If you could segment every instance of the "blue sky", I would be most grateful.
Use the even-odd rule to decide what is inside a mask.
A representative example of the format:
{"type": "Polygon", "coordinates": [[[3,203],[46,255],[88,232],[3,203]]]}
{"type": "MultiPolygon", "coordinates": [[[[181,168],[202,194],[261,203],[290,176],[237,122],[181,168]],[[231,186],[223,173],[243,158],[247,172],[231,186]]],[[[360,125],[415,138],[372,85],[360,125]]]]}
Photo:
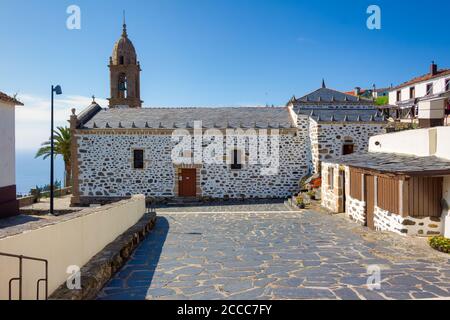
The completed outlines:
{"type": "Polygon", "coordinates": [[[122,8],[126,10],[129,35],[135,45],[143,70],[142,75],[141,94],[146,106],[223,106],[283,104],[294,94],[300,96],[316,89],[325,77],[328,86],[340,90],[351,90],[354,86],[371,87],[374,82],[379,87],[402,82],[427,71],[432,59],[443,67],[450,67],[449,15],[450,4],[447,0],[410,1],[376,1],[227,0],[135,0],[123,1],[107,0],[71,1],[53,0],[0,0],[0,36],[2,43],[0,57],[0,90],[11,94],[18,91],[27,106],[18,110],[18,149],[35,148],[37,141],[46,135],[46,111],[50,84],[55,83],[62,84],[65,95],[59,99],[58,123],[64,123],[71,107],[83,108],[93,93],[102,100],[109,96],[109,76],[107,66],[113,45],[121,33],[122,8]],[[382,29],[374,31],[366,28],[366,8],[372,4],[380,5],[382,12],[382,29]],[[74,4],[81,8],[81,30],[66,29],[67,7],[74,4]]]}

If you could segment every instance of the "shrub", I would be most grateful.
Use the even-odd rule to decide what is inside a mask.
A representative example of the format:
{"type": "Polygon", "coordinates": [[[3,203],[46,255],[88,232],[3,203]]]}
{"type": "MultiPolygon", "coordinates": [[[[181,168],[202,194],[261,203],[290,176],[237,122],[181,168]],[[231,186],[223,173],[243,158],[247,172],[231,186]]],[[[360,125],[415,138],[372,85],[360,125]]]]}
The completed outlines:
{"type": "Polygon", "coordinates": [[[442,236],[436,236],[429,239],[429,243],[431,247],[439,251],[447,253],[450,253],[450,239],[448,239],[442,236]]]}
{"type": "Polygon", "coordinates": [[[305,203],[304,198],[300,195],[296,197],[296,202],[298,207],[303,209],[304,207],[305,209],[305,203]]]}

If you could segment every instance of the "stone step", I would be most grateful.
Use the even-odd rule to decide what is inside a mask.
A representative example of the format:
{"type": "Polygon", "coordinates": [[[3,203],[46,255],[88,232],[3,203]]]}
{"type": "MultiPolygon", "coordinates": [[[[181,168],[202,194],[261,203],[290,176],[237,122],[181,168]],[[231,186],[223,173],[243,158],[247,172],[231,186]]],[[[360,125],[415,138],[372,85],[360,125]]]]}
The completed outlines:
{"type": "Polygon", "coordinates": [[[203,203],[200,199],[194,197],[192,198],[174,198],[169,201],[166,205],[167,206],[188,206],[199,205],[203,203]]]}

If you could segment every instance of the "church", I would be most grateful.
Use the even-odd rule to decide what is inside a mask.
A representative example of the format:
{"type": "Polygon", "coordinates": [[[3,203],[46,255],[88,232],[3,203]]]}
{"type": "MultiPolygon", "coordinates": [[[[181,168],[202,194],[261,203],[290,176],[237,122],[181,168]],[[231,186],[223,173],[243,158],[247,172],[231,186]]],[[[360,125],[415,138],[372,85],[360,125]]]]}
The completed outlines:
{"type": "Polygon", "coordinates": [[[219,199],[286,198],[299,191],[299,180],[308,175],[320,172],[321,161],[340,154],[366,150],[369,137],[384,131],[386,120],[370,100],[365,100],[330,89],[323,83],[320,89],[299,99],[294,97],[283,107],[162,108],[143,108],[140,93],[140,78],[141,68],[134,45],[128,36],[127,27],[124,22],[122,36],[115,44],[109,61],[110,77],[110,93],[109,106],[103,107],[94,102],[78,114],[74,108],[70,117],[73,182],[72,206],[105,203],[129,197],[134,194],[143,194],[150,200],[161,200],[173,198],[219,199]]]}

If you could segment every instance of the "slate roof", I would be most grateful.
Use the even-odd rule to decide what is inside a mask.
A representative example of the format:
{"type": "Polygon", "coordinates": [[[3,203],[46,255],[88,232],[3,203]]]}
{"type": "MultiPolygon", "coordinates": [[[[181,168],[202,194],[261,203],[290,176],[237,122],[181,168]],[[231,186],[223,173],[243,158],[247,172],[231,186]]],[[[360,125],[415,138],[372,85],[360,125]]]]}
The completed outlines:
{"type": "Polygon", "coordinates": [[[318,122],[385,122],[386,120],[382,113],[376,109],[314,109],[312,110],[300,109],[296,111],[300,114],[308,115],[314,120],[318,122]]]}
{"type": "Polygon", "coordinates": [[[334,159],[325,160],[325,162],[347,165],[353,167],[378,171],[379,172],[391,173],[407,175],[430,175],[434,174],[441,175],[445,175],[450,174],[450,160],[445,159],[434,156],[419,157],[417,156],[391,153],[360,153],[358,154],[354,154],[342,156],[334,159]]]}
{"type": "Polygon", "coordinates": [[[318,103],[341,103],[339,104],[346,103],[359,103],[363,105],[372,105],[375,103],[371,100],[367,99],[358,97],[335,90],[324,87],[319,89],[304,96],[300,98],[294,98],[290,101],[295,105],[299,104],[318,103]]]}
{"type": "Polygon", "coordinates": [[[95,103],[79,114],[80,128],[84,129],[107,128],[158,128],[165,129],[188,128],[193,128],[195,121],[202,121],[203,128],[258,128],[262,129],[269,128],[289,128],[296,127],[292,119],[287,107],[261,107],[189,108],[121,108],[103,109],[95,103]]]}
{"type": "Polygon", "coordinates": [[[4,93],[0,91],[0,101],[3,101],[7,103],[13,104],[17,106],[23,106],[23,103],[12,97],[11,97],[4,93]]]}

